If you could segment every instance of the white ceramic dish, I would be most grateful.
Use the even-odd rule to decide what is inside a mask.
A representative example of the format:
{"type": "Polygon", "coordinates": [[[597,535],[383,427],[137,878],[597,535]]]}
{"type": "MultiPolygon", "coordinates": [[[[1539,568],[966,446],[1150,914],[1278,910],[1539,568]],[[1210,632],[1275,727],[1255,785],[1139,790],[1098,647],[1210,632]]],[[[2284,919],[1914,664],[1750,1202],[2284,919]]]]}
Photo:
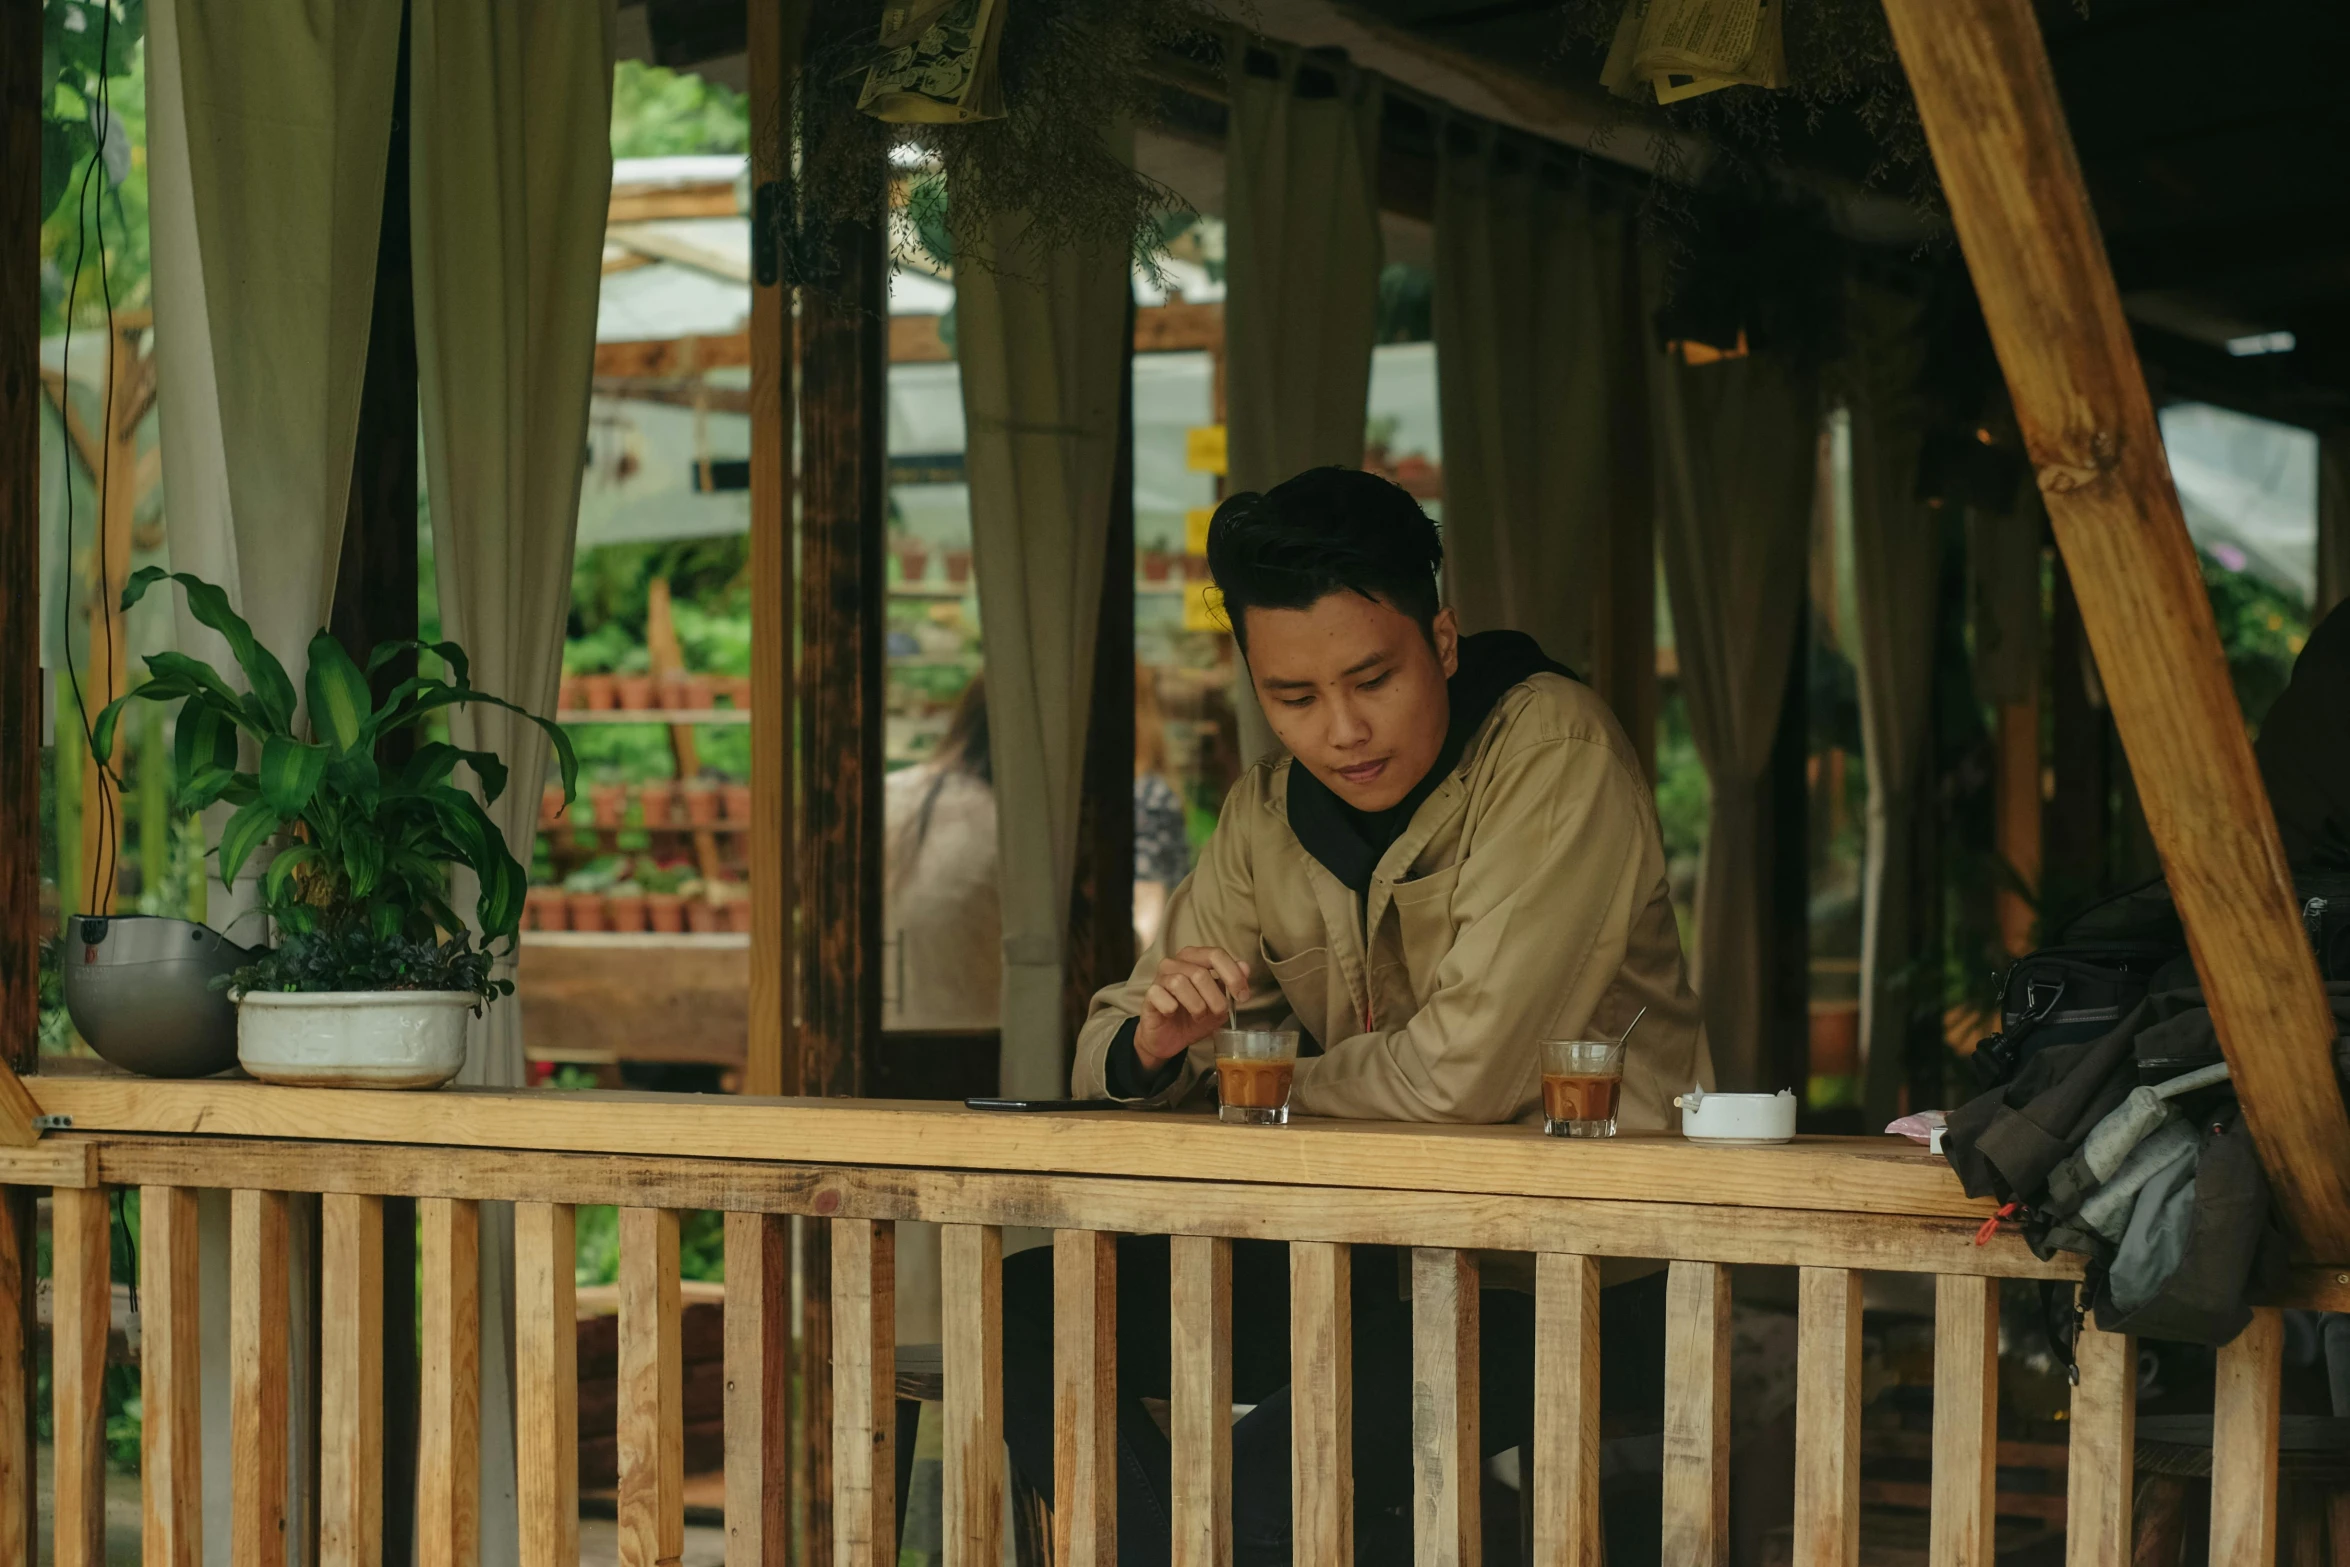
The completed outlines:
{"type": "Polygon", "coordinates": [[[1761,1145],[1787,1142],[1795,1135],[1797,1106],[1792,1090],[1782,1090],[1776,1094],[1709,1093],[1694,1087],[1673,1102],[1683,1110],[1682,1132],[1689,1141],[1722,1145],[1761,1145]]]}
{"type": "Polygon", "coordinates": [[[468,1017],[478,1002],[470,992],[382,991],[377,992],[249,993],[238,998],[238,1059],[248,1074],[265,1082],[295,1086],[401,1089],[434,1088],[454,1077],[465,1061],[468,1017]]]}

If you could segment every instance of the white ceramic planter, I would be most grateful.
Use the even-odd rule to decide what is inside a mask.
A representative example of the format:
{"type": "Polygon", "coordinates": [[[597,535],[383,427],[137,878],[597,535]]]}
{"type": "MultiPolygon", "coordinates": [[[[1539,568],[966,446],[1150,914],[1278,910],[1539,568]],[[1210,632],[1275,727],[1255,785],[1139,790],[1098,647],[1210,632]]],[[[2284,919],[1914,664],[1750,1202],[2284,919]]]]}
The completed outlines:
{"type": "Polygon", "coordinates": [[[265,1082],[294,1086],[408,1089],[437,1087],[454,1077],[466,1059],[466,1022],[477,998],[468,992],[368,991],[360,992],[248,993],[238,999],[238,1060],[247,1073],[265,1082]]]}

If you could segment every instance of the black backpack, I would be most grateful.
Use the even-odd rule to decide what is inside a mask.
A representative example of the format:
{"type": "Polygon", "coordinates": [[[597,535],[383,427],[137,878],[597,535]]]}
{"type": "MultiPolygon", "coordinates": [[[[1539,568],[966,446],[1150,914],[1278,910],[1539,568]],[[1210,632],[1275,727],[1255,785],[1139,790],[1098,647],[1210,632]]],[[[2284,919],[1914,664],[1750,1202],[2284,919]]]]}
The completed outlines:
{"type": "MultiPolygon", "coordinates": [[[[1986,1088],[2010,1082],[2038,1050],[2093,1040],[2107,1033],[2154,989],[2194,984],[2185,936],[2166,884],[2158,878],[2105,899],[2080,912],[2061,929],[2057,942],[2017,959],[2002,982],[2001,1030],[1980,1042],[1972,1060],[1979,1082],[1986,1088]]],[[[2303,871],[2294,877],[2301,918],[2324,980],[2350,982],[2350,871],[2303,871]]]]}

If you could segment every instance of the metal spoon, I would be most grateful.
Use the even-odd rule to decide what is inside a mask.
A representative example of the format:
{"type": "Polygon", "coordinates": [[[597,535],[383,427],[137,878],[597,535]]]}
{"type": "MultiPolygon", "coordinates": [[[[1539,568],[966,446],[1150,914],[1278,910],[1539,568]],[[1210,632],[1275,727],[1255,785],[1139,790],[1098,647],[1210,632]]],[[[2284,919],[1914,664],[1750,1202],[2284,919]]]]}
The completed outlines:
{"type": "Polygon", "coordinates": [[[1628,1040],[1630,1034],[1644,1017],[1648,1008],[1645,1004],[1636,1015],[1619,1038],[1619,1048],[1628,1040]]]}

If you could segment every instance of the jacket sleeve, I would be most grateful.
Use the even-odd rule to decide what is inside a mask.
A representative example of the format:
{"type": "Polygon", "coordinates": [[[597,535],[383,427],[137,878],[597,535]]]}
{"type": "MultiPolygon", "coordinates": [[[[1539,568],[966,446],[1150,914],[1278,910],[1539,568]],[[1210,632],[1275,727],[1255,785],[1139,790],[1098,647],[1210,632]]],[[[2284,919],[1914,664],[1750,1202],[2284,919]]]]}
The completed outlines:
{"type": "Polygon", "coordinates": [[[1465,845],[1448,903],[1454,938],[1419,1009],[1399,1026],[1356,1034],[1327,1047],[1322,1057],[1299,1062],[1292,1108],[1314,1116],[1432,1122],[1493,1123],[1512,1119],[1533,1095],[1539,1075],[1539,1041],[1580,1035],[1624,963],[1633,925],[1662,876],[1662,848],[1647,789],[1605,744],[1576,736],[1540,740],[1504,761],[1491,789],[1492,804],[1465,845]]]}
{"type": "MultiPolygon", "coordinates": [[[[1253,826],[1247,815],[1264,807],[1266,769],[1246,772],[1228,796],[1218,826],[1202,850],[1198,864],[1169,897],[1157,940],[1142,954],[1130,978],[1097,992],[1079,1035],[1072,1072],[1071,1094],[1079,1098],[1115,1098],[1105,1069],[1108,1050],[1126,1021],[1140,1016],[1151,980],[1165,954],[1196,946],[1217,946],[1241,961],[1254,963],[1261,946],[1248,844],[1253,826]]],[[[1212,1039],[1194,1046],[1173,1079],[1148,1096],[1124,1102],[1165,1107],[1183,1102],[1213,1064],[1212,1039]]],[[[1251,975],[1258,989],[1242,1013],[1246,1017],[1281,1009],[1279,991],[1262,972],[1251,975]]]]}

